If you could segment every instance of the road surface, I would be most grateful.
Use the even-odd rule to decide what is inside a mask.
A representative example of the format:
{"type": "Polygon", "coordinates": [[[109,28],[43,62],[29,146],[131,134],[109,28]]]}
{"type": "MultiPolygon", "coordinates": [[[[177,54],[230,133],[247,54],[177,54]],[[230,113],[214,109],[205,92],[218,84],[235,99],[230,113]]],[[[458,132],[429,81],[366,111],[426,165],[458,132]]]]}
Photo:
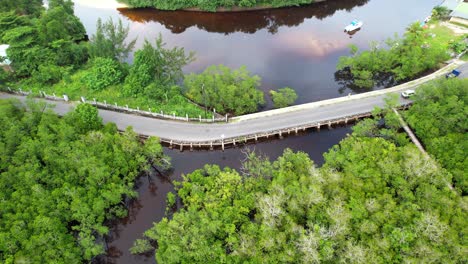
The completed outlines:
{"type": "MultiPolygon", "coordinates": [[[[399,94],[406,89],[412,89],[434,78],[444,76],[448,69],[443,69],[431,77],[427,76],[415,81],[392,88],[346,97],[333,99],[276,110],[263,112],[234,118],[232,122],[227,123],[203,124],[157,119],[99,109],[99,113],[105,123],[114,122],[121,131],[131,125],[136,133],[147,136],[156,136],[168,141],[187,143],[204,143],[224,139],[237,138],[248,135],[265,133],[271,131],[300,127],[302,125],[320,122],[324,124],[329,120],[337,119],[360,114],[370,112],[376,107],[381,107],[385,106],[384,99],[391,93],[399,94]]],[[[75,104],[58,101],[54,101],[56,112],[62,115],[71,110],[75,104]]],[[[461,65],[452,65],[463,71],[463,76],[468,77],[468,63],[461,65]]],[[[17,98],[24,101],[26,97],[3,93],[0,93],[0,98],[17,98]]],[[[400,97],[400,102],[404,104],[410,102],[400,97]]]]}

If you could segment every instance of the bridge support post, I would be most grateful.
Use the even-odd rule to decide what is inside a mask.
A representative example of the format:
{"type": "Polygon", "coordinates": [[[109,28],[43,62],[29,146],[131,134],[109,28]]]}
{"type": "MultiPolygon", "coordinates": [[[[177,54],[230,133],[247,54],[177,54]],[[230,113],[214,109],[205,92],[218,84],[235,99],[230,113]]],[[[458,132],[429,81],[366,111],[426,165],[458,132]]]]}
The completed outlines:
{"type": "Polygon", "coordinates": [[[296,136],[298,133],[298,128],[296,126],[295,131],[296,136]]]}
{"type": "Polygon", "coordinates": [[[201,148],[201,142],[199,142],[199,148],[201,148]]]}
{"type": "Polygon", "coordinates": [[[290,135],[290,129],[287,130],[288,135],[290,135]]]}
{"type": "Polygon", "coordinates": [[[257,142],[258,141],[258,137],[256,133],[255,135],[255,141],[257,142]]]}
{"type": "Polygon", "coordinates": [[[183,152],[183,144],[181,142],[180,147],[180,152],[183,152]]]}
{"type": "Polygon", "coordinates": [[[193,143],[190,143],[190,152],[194,151],[193,150],[193,143]]]}
{"type": "Polygon", "coordinates": [[[210,150],[213,150],[213,142],[211,140],[210,145],[210,150]]]}
{"type": "Polygon", "coordinates": [[[332,127],[332,125],[330,121],[328,123],[328,129],[331,129],[332,127]]]}
{"type": "Polygon", "coordinates": [[[306,127],[304,127],[301,129],[305,132],[306,131],[306,127]]]}
{"type": "Polygon", "coordinates": [[[173,141],[171,139],[169,148],[172,149],[173,147],[173,141]]]}
{"type": "Polygon", "coordinates": [[[320,131],[321,125],[319,122],[317,125],[317,131],[320,131]]]}
{"type": "Polygon", "coordinates": [[[282,139],[283,139],[282,133],[283,132],[279,131],[279,138],[282,139]]]}
{"type": "Polygon", "coordinates": [[[224,140],[221,141],[222,147],[222,148],[223,153],[225,149],[224,140]]]}
{"type": "Polygon", "coordinates": [[[269,138],[269,134],[267,132],[266,134],[266,138],[268,139],[269,138]]]}
{"type": "Polygon", "coordinates": [[[345,124],[349,123],[348,122],[348,118],[345,118],[345,124]]]}
{"type": "Polygon", "coordinates": [[[236,141],[237,140],[233,139],[233,146],[236,146],[236,141]]]}

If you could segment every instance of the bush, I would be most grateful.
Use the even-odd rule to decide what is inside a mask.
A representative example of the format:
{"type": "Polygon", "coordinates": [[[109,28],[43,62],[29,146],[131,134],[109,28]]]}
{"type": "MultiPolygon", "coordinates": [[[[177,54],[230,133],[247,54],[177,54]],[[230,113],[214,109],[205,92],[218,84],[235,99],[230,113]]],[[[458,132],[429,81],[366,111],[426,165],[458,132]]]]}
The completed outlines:
{"type": "Polygon", "coordinates": [[[185,83],[188,90],[186,94],[188,98],[211,109],[215,109],[219,113],[232,113],[239,115],[257,111],[259,106],[264,104],[264,92],[258,89],[261,79],[257,76],[251,76],[245,67],[233,70],[223,65],[217,66],[210,66],[202,73],[197,75],[193,74],[186,76],[185,83]]]}
{"type": "Polygon", "coordinates": [[[292,105],[296,101],[298,97],[295,91],[295,90],[292,89],[288,87],[284,87],[286,88],[282,88],[277,91],[270,91],[270,95],[271,95],[273,102],[275,108],[281,108],[286,107],[292,105]]]}
{"type": "Polygon", "coordinates": [[[109,86],[118,84],[122,82],[125,76],[124,71],[122,65],[118,61],[108,58],[103,58],[99,57],[91,60],[91,66],[87,73],[84,77],[83,81],[88,88],[99,91],[104,89],[109,86]]]}

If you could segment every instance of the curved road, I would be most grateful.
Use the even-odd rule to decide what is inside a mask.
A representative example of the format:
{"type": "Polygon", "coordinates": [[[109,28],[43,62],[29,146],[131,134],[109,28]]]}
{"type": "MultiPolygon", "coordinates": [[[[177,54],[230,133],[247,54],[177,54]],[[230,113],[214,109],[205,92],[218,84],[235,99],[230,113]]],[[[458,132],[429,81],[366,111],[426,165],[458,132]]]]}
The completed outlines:
{"type": "MultiPolygon", "coordinates": [[[[141,135],[150,136],[157,136],[167,141],[171,140],[182,143],[204,143],[223,139],[237,138],[248,135],[265,133],[271,131],[294,128],[313,123],[319,122],[324,124],[330,120],[371,112],[376,106],[383,107],[385,103],[383,99],[390,93],[398,93],[407,89],[412,89],[424,83],[439,77],[456,67],[462,70],[464,77],[468,76],[468,64],[457,61],[452,64],[430,75],[417,80],[388,89],[349,96],[269,111],[233,118],[230,123],[202,124],[165,120],[151,118],[99,109],[99,113],[104,122],[111,122],[116,123],[118,128],[122,130],[129,126],[133,127],[134,131],[141,135]]],[[[60,114],[64,114],[72,109],[74,104],[67,103],[55,100],[55,111],[60,114]]],[[[0,98],[17,98],[24,101],[26,97],[1,93],[0,98]]],[[[404,104],[410,102],[400,97],[400,102],[404,104]]]]}

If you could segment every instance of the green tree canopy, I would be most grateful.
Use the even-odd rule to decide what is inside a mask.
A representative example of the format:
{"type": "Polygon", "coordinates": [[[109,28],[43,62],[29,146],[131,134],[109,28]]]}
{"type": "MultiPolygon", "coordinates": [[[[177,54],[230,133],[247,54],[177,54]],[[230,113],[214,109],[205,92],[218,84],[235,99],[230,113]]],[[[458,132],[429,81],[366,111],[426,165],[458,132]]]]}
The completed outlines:
{"type": "Polygon", "coordinates": [[[359,52],[356,46],[351,46],[351,56],[345,56],[340,58],[337,68],[340,71],[349,72],[352,78],[352,84],[359,87],[371,88],[378,83],[384,83],[389,79],[394,78],[397,82],[407,80],[413,78],[426,71],[436,69],[442,61],[449,59],[450,41],[453,37],[451,33],[447,33],[449,29],[438,27],[434,29],[423,28],[418,22],[410,25],[402,38],[397,37],[386,40],[386,47],[381,44],[375,43],[371,43],[370,50],[359,52]]]}
{"type": "MultiPolygon", "coordinates": [[[[382,138],[352,137],[347,138],[325,155],[326,163],[321,169],[316,168],[306,153],[294,153],[289,149],[273,163],[254,158],[255,166],[245,166],[243,175],[229,169],[222,170],[215,166],[207,166],[188,175],[177,186],[177,193],[184,206],[170,218],[165,218],[145,233],[146,239],[157,241],[156,260],[163,263],[324,263],[361,263],[446,262],[448,258],[453,263],[463,261],[466,210],[463,199],[446,186],[451,176],[411,145],[399,147],[382,138]],[[260,178],[255,176],[260,166],[262,173],[260,178]]],[[[137,245],[149,245],[140,241],[137,245]]]]}
{"type": "Polygon", "coordinates": [[[89,262],[94,257],[104,253],[103,236],[109,232],[105,222],[114,218],[126,216],[126,209],[121,202],[125,199],[135,197],[134,182],[140,172],[148,169],[148,160],[156,165],[169,162],[164,156],[158,139],[150,138],[144,145],[130,128],[120,135],[115,125],[109,124],[103,127],[96,115],[94,108],[84,104],[77,107],[76,111],[63,118],[51,113],[44,104],[29,104],[27,112],[25,106],[17,101],[0,100],[0,121],[2,126],[0,136],[0,263],[78,263],[89,262]]]}
{"type": "Polygon", "coordinates": [[[273,103],[275,108],[281,108],[289,106],[294,104],[298,97],[294,89],[287,87],[283,88],[281,88],[277,91],[271,90],[270,93],[273,103]]]}
{"type": "Polygon", "coordinates": [[[217,66],[210,66],[202,74],[191,74],[185,77],[185,85],[187,89],[186,93],[187,97],[199,104],[203,105],[211,109],[215,109],[219,113],[232,113],[238,115],[257,111],[259,107],[264,104],[264,92],[258,89],[261,79],[257,75],[252,76],[248,70],[243,66],[238,69],[233,70],[223,65],[217,66]]]}
{"type": "Polygon", "coordinates": [[[418,90],[413,105],[406,114],[407,121],[424,144],[429,152],[436,157],[438,161],[453,174],[455,186],[461,190],[464,194],[468,193],[468,180],[466,172],[468,165],[468,158],[466,154],[468,147],[468,136],[466,132],[468,128],[468,110],[467,106],[468,102],[468,79],[454,79],[452,80],[442,80],[428,85],[418,90]]]}
{"type": "Polygon", "coordinates": [[[186,56],[184,49],[176,47],[169,49],[166,48],[161,35],[155,40],[155,45],[152,45],[149,41],[145,40],[143,48],[135,52],[134,61],[129,74],[125,81],[124,88],[125,94],[135,96],[139,94],[144,94],[152,98],[157,97],[158,89],[167,90],[183,78],[183,73],[182,68],[194,60],[194,56],[193,52],[186,56]],[[154,86],[148,87],[151,83],[154,86]]]}
{"type": "Polygon", "coordinates": [[[83,80],[87,87],[93,90],[102,90],[112,85],[119,84],[124,80],[125,76],[125,72],[121,63],[110,58],[98,57],[90,61],[90,67],[85,76],[83,80]]]}
{"type": "Polygon", "coordinates": [[[43,1],[41,0],[2,0],[2,1],[0,5],[0,12],[8,12],[13,11],[17,14],[22,15],[30,15],[39,16],[42,11],[44,10],[43,5],[43,1]]]}
{"type": "Polygon", "coordinates": [[[217,8],[221,7],[225,8],[240,7],[245,7],[247,8],[252,7],[263,6],[278,7],[295,6],[312,3],[316,0],[245,0],[214,0],[210,1],[188,0],[155,0],[151,1],[141,0],[118,0],[132,7],[138,8],[145,7],[153,7],[158,9],[169,10],[173,10],[191,8],[198,8],[202,10],[211,11],[216,11],[217,8]]]}
{"type": "Polygon", "coordinates": [[[109,18],[104,24],[101,19],[98,19],[96,33],[91,37],[89,45],[89,53],[92,58],[102,57],[114,59],[119,61],[123,61],[127,58],[129,54],[133,49],[136,42],[136,39],[127,42],[126,40],[129,32],[129,27],[124,27],[122,20],[119,20],[117,24],[113,22],[112,18],[109,18]]]}

